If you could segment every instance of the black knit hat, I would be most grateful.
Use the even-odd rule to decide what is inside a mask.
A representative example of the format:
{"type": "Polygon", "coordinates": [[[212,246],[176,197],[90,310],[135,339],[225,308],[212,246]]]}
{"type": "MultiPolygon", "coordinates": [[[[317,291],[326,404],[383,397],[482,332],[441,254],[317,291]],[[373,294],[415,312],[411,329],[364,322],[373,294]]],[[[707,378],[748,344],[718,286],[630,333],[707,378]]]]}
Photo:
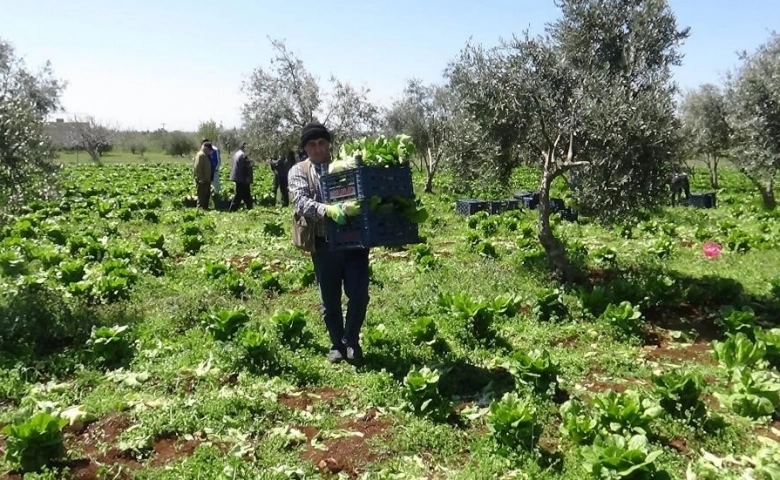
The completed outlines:
{"type": "Polygon", "coordinates": [[[310,122],[303,127],[300,146],[303,149],[306,144],[310,141],[322,138],[330,142],[331,138],[330,134],[323,124],[316,122],[310,122]]]}

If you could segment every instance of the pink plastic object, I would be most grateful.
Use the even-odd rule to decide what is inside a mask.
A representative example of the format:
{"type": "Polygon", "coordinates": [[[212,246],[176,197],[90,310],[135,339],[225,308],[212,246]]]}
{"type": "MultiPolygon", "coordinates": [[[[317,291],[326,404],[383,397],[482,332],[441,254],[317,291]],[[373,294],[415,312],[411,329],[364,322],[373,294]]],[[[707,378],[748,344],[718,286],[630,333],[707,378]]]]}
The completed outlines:
{"type": "Polygon", "coordinates": [[[715,258],[721,256],[721,246],[714,242],[704,242],[702,249],[704,255],[709,258],[715,258]]]}

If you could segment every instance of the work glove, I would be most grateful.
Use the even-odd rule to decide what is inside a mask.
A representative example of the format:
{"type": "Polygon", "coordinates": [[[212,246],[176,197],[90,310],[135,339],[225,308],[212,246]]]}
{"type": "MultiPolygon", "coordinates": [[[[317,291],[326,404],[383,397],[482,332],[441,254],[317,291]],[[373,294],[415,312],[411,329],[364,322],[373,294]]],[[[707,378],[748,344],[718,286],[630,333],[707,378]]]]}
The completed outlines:
{"type": "Polygon", "coordinates": [[[336,173],[341,172],[341,171],[353,169],[357,167],[357,163],[354,157],[349,158],[344,160],[338,160],[331,163],[329,167],[329,174],[336,173]]]}
{"type": "Polygon", "coordinates": [[[344,225],[346,222],[346,218],[345,213],[343,207],[341,203],[337,204],[327,205],[325,211],[326,216],[330,218],[339,225],[344,225]]]}
{"type": "Polygon", "coordinates": [[[345,215],[350,217],[359,215],[361,212],[361,206],[358,202],[354,200],[350,200],[343,203],[343,207],[342,208],[345,215]]]}

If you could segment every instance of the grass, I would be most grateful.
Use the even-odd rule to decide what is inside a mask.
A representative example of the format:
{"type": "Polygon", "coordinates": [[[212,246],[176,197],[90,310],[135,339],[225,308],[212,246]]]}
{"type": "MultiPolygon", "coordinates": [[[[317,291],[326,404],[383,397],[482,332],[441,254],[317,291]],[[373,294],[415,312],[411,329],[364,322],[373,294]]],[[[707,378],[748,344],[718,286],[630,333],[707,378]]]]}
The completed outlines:
{"type": "MultiPolygon", "coordinates": [[[[696,426],[662,413],[647,423],[648,451],[661,451],[653,466],[679,479],[706,451],[718,456],[757,454],[757,434],[772,436],[773,418],[748,419],[721,405],[713,394],[726,393],[733,383],[731,372],[712,358],[712,341],[729,333],[719,322],[721,306],[751,306],[761,322],[776,319],[780,232],[775,215],[760,210],[758,197],[738,174],[724,169],[718,209],[675,208],[631,227],[631,236],[592,223],[556,221],[556,229],[573,251],[584,248],[593,283],[615,304],[626,300],[643,314],[632,331],[630,317],[599,315],[608,301],[578,290],[552,291],[535,240],[535,212],[518,212],[474,221],[455,215],[452,194],[420,195],[432,217],[420,228],[429,248],[373,249],[371,300],[362,338],[367,357],[364,367],[326,364],[327,342],[307,256],[293,248],[289,235],[290,209],[262,205],[249,212],[200,212],[181,207],[181,198],[191,194],[188,163],[151,155],[148,162],[107,155],[102,169],[64,155],[67,197],[56,205],[36,205],[6,228],[0,249],[5,296],[0,306],[0,351],[0,424],[26,420],[36,411],[59,411],[78,405],[86,415],[65,428],[66,456],[30,478],[301,478],[366,475],[370,478],[535,478],[578,479],[587,476],[582,446],[563,433],[561,407],[567,399],[581,399],[588,408],[605,392],[638,391],[655,405],[663,397],[651,380],[654,373],[680,370],[706,378],[701,397],[708,409],[708,424],[696,426]],[[509,391],[529,400],[534,412],[507,406],[529,428],[514,432],[531,446],[499,444],[492,432],[500,418],[488,410],[509,391]],[[278,312],[302,311],[306,326],[299,346],[291,347],[279,337],[278,312]],[[209,314],[223,310],[223,318],[244,310],[250,321],[228,340],[218,340],[212,332],[222,332],[209,314]],[[69,269],[46,260],[56,253],[67,263],[84,258],[86,267],[80,282],[62,280],[69,269]],[[421,374],[434,387],[412,392],[409,379],[424,366],[439,372],[439,379],[421,374]],[[114,336],[103,331],[105,347],[90,341],[94,326],[129,326],[114,336]],[[710,260],[701,253],[705,239],[723,244],[722,256],[710,260]],[[481,339],[475,333],[474,318],[487,318],[491,328],[481,339]],[[422,415],[408,411],[416,399],[432,400],[422,415]],[[533,364],[516,354],[549,353],[533,364]],[[545,318],[544,311],[566,307],[558,320],[545,318]],[[541,384],[532,373],[548,375],[551,384],[541,384]],[[244,331],[267,334],[249,342],[244,331]],[[510,313],[497,306],[502,295],[510,313]],[[268,225],[283,227],[278,237],[268,225]],[[434,334],[422,327],[433,322],[434,334]]],[[[253,192],[258,196],[271,189],[269,172],[261,171],[253,192]]],[[[0,467],[6,478],[19,478],[18,466],[8,459],[0,467]]],[[[706,175],[697,175],[694,190],[705,190],[706,175]]],[[[521,171],[519,181],[538,178],[533,171],[521,171]]],[[[749,371],[774,371],[770,365],[753,365],[749,371]]],[[[0,436],[0,449],[7,450],[8,439],[0,436]]]]}

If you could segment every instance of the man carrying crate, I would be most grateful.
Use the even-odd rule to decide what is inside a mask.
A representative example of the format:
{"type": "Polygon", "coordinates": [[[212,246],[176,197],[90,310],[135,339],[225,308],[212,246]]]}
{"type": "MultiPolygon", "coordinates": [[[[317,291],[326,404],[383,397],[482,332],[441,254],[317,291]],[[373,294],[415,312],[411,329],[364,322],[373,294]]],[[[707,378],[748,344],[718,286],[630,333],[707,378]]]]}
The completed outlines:
{"type": "Polygon", "coordinates": [[[323,319],[332,344],[328,356],[328,362],[336,363],[346,359],[351,362],[359,362],[364,357],[359,342],[359,334],[365,319],[369,298],[369,249],[330,250],[325,234],[325,221],[332,221],[344,225],[347,216],[355,216],[361,212],[358,202],[351,201],[330,205],[324,204],[320,184],[320,176],[328,173],[328,165],[330,161],[330,133],[320,122],[311,122],[303,128],[300,146],[309,158],[294,165],[288,173],[289,189],[293,205],[293,243],[301,249],[310,252],[320,293],[323,319]],[[344,292],[348,299],[346,317],[341,312],[342,282],[344,292]]]}

